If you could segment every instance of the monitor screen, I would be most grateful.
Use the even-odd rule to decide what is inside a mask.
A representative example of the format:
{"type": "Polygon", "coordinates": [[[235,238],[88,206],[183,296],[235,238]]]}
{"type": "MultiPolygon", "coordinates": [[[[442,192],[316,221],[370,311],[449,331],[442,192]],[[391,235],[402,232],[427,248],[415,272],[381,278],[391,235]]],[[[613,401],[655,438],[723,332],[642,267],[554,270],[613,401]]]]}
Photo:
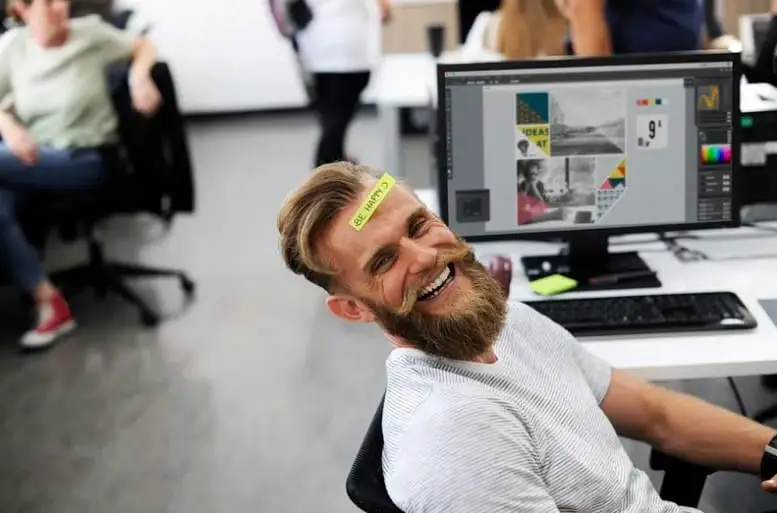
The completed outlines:
{"type": "Polygon", "coordinates": [[[609,58],[440,65],[438,70],[440,106],[440,202],[442,218],[462,237],[490,239],[599,230],[612,234],[657,231],[656,227],[698,228],[732,226],[739,222],[734,193],[734,172],[737,114],[732,107],[738,104],[739,64],[735,54],[701,54],[609,58]]]}

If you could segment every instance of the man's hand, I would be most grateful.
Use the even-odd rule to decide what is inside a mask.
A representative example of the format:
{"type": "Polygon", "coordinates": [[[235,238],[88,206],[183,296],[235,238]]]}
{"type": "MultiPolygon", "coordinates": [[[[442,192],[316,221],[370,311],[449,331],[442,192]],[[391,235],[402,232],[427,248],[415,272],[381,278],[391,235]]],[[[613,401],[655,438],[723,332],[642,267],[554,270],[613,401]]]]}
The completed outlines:
{"type": "Polygon", "coordinates": [[[771,479],[763,482],[762,483],[762,489],[767,492],[770,493],[777,493],[777,476],[776,476],[771,479]]]}
{"type": "Polygon", "coordinates": [[[11,121],[6,124],[3,128],[2,133],[4,141],[11,152],[25,164],[31,166],[36,164],[38,159],[38,149],[35,142],[26,129],[17,122],[11,121]]]}
{"type": "Polygon", "coordinates": [[[130,88],[133,106],[140,113],[148,117],[153,116],[161,106],[162,100],[161,94],[151,78],[146,76],[131,79],[130,88]]]}

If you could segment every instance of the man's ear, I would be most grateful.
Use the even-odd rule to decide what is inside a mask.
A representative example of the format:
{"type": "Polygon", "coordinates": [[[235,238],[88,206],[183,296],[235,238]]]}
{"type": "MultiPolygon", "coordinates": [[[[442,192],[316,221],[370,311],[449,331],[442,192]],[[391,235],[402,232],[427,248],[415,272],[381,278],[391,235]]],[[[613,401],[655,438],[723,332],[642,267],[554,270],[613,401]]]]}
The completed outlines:
{"type": "Polygon", "coordinates": [[[348,321],[355,322],[369,323],[374,322],[375,318],[373,312],[360,302],[352,297],[341,295],[332,295],[327,297],[327,306],[333,314],[348,321]]]}

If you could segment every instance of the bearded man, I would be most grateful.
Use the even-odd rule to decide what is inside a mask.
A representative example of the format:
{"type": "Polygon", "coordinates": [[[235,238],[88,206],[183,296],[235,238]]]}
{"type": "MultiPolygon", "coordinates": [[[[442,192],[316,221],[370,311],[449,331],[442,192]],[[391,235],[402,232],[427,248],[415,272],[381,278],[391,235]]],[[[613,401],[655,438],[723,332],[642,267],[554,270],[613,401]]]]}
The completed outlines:
{"type": "MultiPolygon", "coordinates": [[[[372,169],[348,163],[333,163],[318,168],[285,201],[278,219],[282,255],[288,268],[327,291],[326,305],[333,314],[348,321],[379,324],[394,347],[387,363],[387,384],[383,415],[384,454],[383,463],[386,487],[394,503],[406,513],[557,513],[564,510],[585,513],[675,513],[696,511],[661,500],[646,474],[633,465],[618,436],[644,441],[668,454],[709,467],[763,475],[770,465],[776,431],[705,402],[640,381],[589,353],[567,331],[523,304],[508,302],[500,286],[476,259],[472,249],[420,201],[409,188],[372,169]]],[[[763,490],[777,491],[773,471],[762,480],[763,490]]]]}

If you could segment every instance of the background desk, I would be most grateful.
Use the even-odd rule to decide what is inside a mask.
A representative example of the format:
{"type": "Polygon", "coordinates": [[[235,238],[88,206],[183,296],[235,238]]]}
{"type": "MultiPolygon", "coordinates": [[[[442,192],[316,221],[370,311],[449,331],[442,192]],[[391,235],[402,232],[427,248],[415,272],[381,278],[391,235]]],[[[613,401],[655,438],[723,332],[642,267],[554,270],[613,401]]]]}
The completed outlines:
{"type": "Polygon", "coordinates": [[[433,95],[436,95],[436,61],[429,53],[411,53],[385,55],[373,79],[373,95],[377,107],[381,141],[383,150],[380,166],[384,170],[396,176],[405,176],[402,155],[401,141],[400,110],[404,108],[431,108],[433,95]]]}
{"type": "MultiPolygon", "coordinates": [[[[739,332],[718,332],[580,339],[586,348],[621,369],[628,370],[649,380],[674,380],[772,374],[777,373],[777,328],[760,305],[758,299],[777,298],[777,234],[749,228],[697,232],[698,240],[682,241],[686,246],[702,250],[711,257],[710,261],[682,263],[651,235],[620,237],[613,240],[613,251],[638,251],[650,266],[657,271],[664,287],[656,289],[571,293],[562,297],[593,297],[605,295],[619,295],[726,290],[737,293],[760,323],[756,330],[739,332]]],[[[522,241],[521,242],[476,244],[475,249],[481,259],[496,253],[512,257],[514,267],[510,298],[520,301],[539,298],[530,291],[519,260],[522,255],[552,254],[561,248],[556,244],[522,241]]],[[[437,213],[437,192],[430,189],[417,190],[418,197],[437,213]]]]}
{"type": "MultiPolygon", "coordinates": [[[[373,78],[373,88],[372,95],[378,110],[379,124],[383,147],[381,169],[397,176],[404,176],[401,142],[400,110],[404,108],[436,109],[437,85],[436,77],[437,61],[428,52],[418,53],[392,54],[384,56],[373,78]]],[[[487,53],[466,57],[459,51],[443,53],[438,62],[490,61],[499,60],[495,54],[487,53]]]]}

